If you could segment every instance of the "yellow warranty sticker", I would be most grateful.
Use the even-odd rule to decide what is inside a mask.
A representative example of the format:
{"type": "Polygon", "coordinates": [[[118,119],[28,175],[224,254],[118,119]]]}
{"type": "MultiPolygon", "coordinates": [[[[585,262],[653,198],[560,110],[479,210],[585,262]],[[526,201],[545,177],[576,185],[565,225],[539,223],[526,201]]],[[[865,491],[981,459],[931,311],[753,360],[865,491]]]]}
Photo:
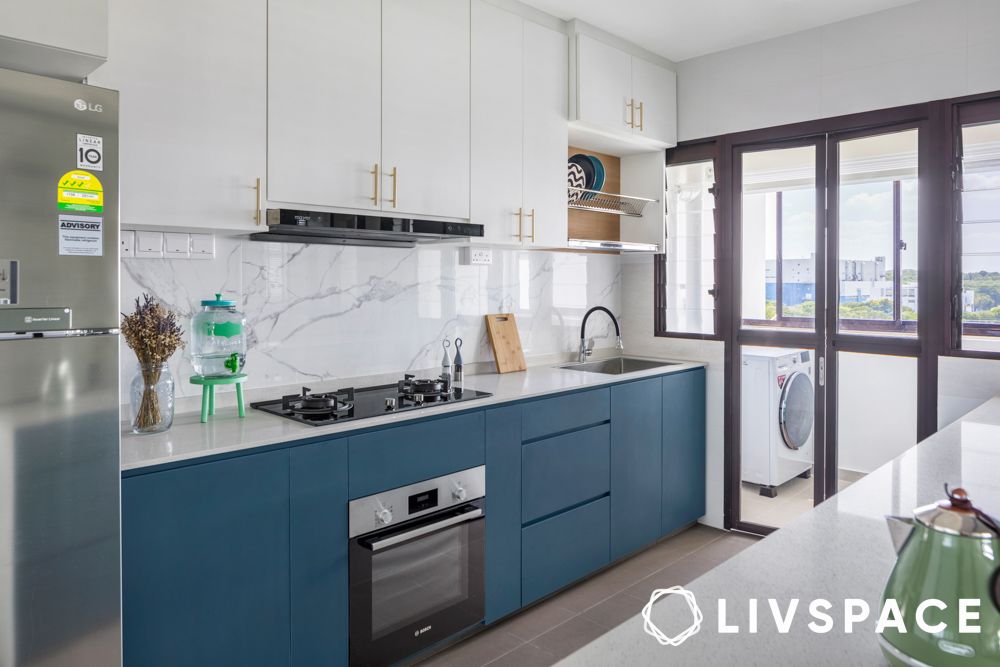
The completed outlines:
{"type": "Polygon", "coordinates": [[[57,203],[60,210],[83,212],[103,212],[104,196],[103,187],[99,179],[88,171],[75,170],[66,173],[59,180],[57,192],[57,203]]]}

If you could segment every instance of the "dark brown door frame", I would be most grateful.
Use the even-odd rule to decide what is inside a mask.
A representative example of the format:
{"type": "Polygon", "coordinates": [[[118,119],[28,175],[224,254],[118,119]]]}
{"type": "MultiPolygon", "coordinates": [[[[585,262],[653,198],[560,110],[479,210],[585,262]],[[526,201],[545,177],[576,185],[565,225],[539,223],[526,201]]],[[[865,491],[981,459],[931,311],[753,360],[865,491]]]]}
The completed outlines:
{"type": "MultiPolygon", "coordinates": [[[[937,384],[936,377],[937,360],[929,355],[925,339],[934,320],[931,315],[925,315],[918,303],[917,338],[875,336],[839,331],[839,285],[837,280],[830,280],[827,300],[829,332],[826,349],[826,412],[830,417],[825,423],[827,450],[824,469],[826,477],[824,483],[828,497],[836,493],[838,486],[839,454],[838,449],[838,357],[840,352],[899,356],[916,358],[918,366],[917,407],[931,401],[936,405],[937,384]],[[922,381],[931,374],[934,382],[922,381]]],[[[839,271],[839,233],[840,229],[839,212],[840,195],[839,152],[840,142],[915,129],[918,133],[918,183],[924,183],[928,176],[927,167],[932,161],[929,154],[930,123],[925,119],[829,134],[826,139],[830,150],[828,166],[827,239],[826,275],[837,276],[839,271]]],[[[932,211],[924,209],[920,201],[924,188],[918,186],[918,268],[919,274],[918,300],[929,283],[921,271],[924,247],[934,245],[928,232],[932,211]]],[[[900,252],[894,248],[894,310],[900,306],[902,296],[898,287],[901,274],[900,252]]],[[[931,433],[922,434],[923,424],[917,419],[918,441],[931,433]]],[[[894,197],[899,197],[897,181],[894,185],[894,197]]],[[[894,225],[894,236],[898,231],[898,225],[894,225]]],[[[894,215],[898,213],[898,207],[894,207],[894,215]]]]}
{"type": "MultiPolygon", "coordinates": [[[[748,336],[741,328],[739,311],[741,264],[741,171],[736,159],[737,149],[752,149],[778,143],[791,147],[793,140],[822,141],[824,152],[822,164],[830,164],[825,155],[828,135],[856,130],[875,135],[882,128],[919,123],[922,129],[919,146],[918,239],[918,263],[921,286],[918,293],[918,340],[851,334],[850,351],[918,357],[918,441],[933,433],[937,427],[937,355],[945,350],[947,326],[940,324],[947,318],[938,289],[951,267],[940,251],[942,245],[950,249],[954,244],[941,230],[941,221],[949,219],[950,201],[941,195],[943,183],[950,183],[950,171],[941,167],[944,160],[931,158],[946,154],[953,144],[944,122],[951,112],[951,102],[943,101],[850,115],[740,133],[718,138],[722,147],[717,181],[730,188],[730,196],[722,199],[721,218],[730,227],[722,242],[720,281],[728,299],[721,318],[726,341],[725,364],[725,406],[724,427],[725,527],[761,534],[772,532],[775,528],[741,520],[740,513],[740,345],[754,344],[808,347],[815,344],[816,332],[754,332],[748,336]]],[[[817,407],[817,424],[823,424],[824,438],[817,438],[814,500],[818,503],[837,492],[837,450],[826,431],[836,412],[827,415],[827,400],[817,407]]],[[[843,341],[832,339],[821,348],[827,364],[825,390],[828,395],[836,397],[836,351],[845,349],[843,341]]],[[[827,169],[823,169],[822,178],[817,178],[817,196],[825,199],[817,204],[817,234],[827,234],[827,169]]],[[[829,302],[824,270],[817,274],[817,292],[829,302]],[[818,281],[824,280],[822,293],[818,281]]],[[[835,304],[824,304],[824,319],[835,304]]],[[[947,233],[955,231],[952,223],[947,233]]]]}
{"type": "MultiPolygon", "coordinates": [[[[730,224],[729,243],[729,292],[732,296],[726,350],[727,437],[726,454],[726,489],[728,497],[726,504],[726,526],[735,529],[758,534],[773,532],[773,527],[743,520],[741,513],[740,429],[741,425],[741,348],[745,345],[807,348],[814,351],[814,356],[819,356],[825,347],[821,337],[825,330],[826,298],[825,272],[820,258],[825,256],[825,208],[824,201],[826,182],[825,136],[819,135],[775,141],[743,143],[727,142],[729,165],[727,172],[730,195],[727,200],[730,224]],[[813,330],[801,328],[773,329],[747,329],[742,326],[742,157],[744,153],[811,146],[815,148],[816,230],[815,245],[817,264],[815,271],[816,283],[816,317],[813,330]]],[[[824,470],[825,450],[819,428],[814,432],[814,499],[818,502],[824,495],[824,470]]],[[[824,388],[817,386],[815,404],[816,424],[823,424],[825,411],[824,388]]]]}

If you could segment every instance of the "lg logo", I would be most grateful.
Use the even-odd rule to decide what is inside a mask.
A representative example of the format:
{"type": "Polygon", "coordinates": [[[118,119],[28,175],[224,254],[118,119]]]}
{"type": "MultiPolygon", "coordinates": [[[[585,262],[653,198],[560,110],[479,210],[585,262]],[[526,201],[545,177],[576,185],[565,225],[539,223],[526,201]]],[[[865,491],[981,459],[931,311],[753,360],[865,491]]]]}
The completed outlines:
{"type": "Polygon", "coordinates": [[[82,99],[76,99],[73,104],[74,104],[74,108],[80,111],[90,111],[99,113],[103,111],[103,106],[100,104],[91,104],[86,101],[82,99]]]}

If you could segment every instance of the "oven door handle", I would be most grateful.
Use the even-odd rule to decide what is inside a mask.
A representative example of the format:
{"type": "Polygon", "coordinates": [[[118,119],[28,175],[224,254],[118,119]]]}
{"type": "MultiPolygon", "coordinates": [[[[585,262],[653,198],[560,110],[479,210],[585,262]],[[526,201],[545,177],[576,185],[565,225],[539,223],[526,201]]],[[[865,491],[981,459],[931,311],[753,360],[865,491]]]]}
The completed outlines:
{"type": "Polygon", "coordinates": [[[482,508],[471,511],[458,515],[402,533],[396,534],[377,541],[370,542],[366,544],[372,551],[377,551],[406,542],[437,531],[441,529],[457,525],[483,517],[482,508]]]}

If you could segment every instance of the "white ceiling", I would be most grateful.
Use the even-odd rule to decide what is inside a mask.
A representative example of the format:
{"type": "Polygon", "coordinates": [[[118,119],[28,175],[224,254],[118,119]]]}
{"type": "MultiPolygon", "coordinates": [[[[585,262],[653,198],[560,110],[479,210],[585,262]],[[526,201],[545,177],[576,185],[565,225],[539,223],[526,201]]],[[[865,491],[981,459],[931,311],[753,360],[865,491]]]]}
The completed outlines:
{"type": "Polygon", "coordinates": [[[698,56],[776,37],[909,3],[915,0],[521,0],[527,4],[565,20],[580,19],[675,62],[698,56]]]}

